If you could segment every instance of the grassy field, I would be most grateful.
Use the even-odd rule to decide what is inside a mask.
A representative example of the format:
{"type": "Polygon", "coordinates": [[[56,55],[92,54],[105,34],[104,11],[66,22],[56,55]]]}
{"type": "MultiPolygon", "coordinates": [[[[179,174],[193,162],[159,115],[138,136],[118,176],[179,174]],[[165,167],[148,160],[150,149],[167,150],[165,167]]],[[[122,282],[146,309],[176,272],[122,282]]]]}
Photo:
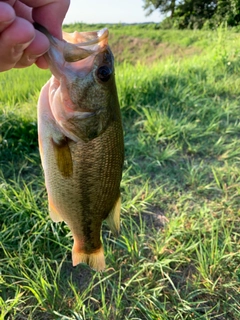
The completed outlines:
{"type": "MultiPolygon", "coordinates": [[[[47,199],[38,150],[37,135],[36,106],[40,88],[49,77],[49,72],[40,70],[34,67],[0,74],[0,242],[0,320],[24,319],[139,320],[197,319],[240,320],[240,89],[240,35],[220,28],[217,32],[201,31],[163,31],[150,27],[110,26],[112,46],[116,56],[116,75],[123,119],[125,139],[125,163],[121,188],[123,201],[122,210],[121,235],[115,240],[104,223],[102,235],[106,254],[107,271],[98,274],[83,265],[73,268],[71,264],[72,239],[67,225],[53,223],[48,216],[47,199]]],[[[67,30],[99,27],[80,25],[66,26],[67,30]]]]}

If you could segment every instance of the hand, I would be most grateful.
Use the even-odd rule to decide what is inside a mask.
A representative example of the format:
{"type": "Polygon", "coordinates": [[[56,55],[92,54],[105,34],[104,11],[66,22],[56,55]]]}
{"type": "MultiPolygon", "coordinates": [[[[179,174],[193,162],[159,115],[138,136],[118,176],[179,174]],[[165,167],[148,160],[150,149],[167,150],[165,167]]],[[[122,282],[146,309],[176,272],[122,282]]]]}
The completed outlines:
{"type": "Polygon", "coordinates": [[[29,66],[35,63],[41,68],[47,68],[48,66],[46,61],[42,56],[49,48],[49,41],[45,35],[34,29],[32,23],[35,21],[47,28],[51,34],[58,38],[62,39],[62,33],[61,28],[63,20],[70,4],[70,0],[10,0],[6,1],[0,1],[0,71],[5,71],[14,68],[21,68],[29,66]]]}

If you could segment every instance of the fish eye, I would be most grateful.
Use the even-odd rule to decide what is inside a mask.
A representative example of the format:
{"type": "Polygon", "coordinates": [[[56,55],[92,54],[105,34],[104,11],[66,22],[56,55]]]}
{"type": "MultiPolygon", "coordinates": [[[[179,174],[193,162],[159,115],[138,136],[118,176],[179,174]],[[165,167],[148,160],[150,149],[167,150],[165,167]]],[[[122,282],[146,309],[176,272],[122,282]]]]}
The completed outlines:
{"type": "Polygon", "coordinates": [[[101,66],[97,71],[97,77],[103,82],[107,82],[110,78],[112,73],[112,69],[111,69],[107,66],[101,66]]]}

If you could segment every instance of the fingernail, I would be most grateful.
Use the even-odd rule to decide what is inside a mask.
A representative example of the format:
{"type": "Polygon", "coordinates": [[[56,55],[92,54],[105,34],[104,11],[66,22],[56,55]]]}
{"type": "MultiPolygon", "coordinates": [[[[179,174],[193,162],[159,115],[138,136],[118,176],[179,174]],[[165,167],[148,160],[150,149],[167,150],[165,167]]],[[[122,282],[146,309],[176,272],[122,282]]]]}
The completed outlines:
{"type": "Polygon", "coordinates": [[[40,54],[38,55],[31,55],[27,57],[27,60],[32,63],[34,63],[37,59],[43,55],[44,54],[40,54]]]}
{"type": "Polygon", "coordinates": [[[15,19],[15,16],[13,19],[5,21],[1,21],[0,24],[4,26],[6,25],[10,25],[15,19]]]}
{"type": "Polygon", "coordinates": [[[29,54],[28,59],[33,60],[38,58],[44,55],[47,51],[40,54],[36,55],[30,55],[29,54]]]}

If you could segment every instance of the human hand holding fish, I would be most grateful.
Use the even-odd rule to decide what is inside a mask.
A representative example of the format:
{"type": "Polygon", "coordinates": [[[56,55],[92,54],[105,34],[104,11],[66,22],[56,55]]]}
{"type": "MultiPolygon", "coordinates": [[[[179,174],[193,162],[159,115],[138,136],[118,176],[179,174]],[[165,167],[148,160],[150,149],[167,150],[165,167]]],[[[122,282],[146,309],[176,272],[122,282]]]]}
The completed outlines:
{"type": "Polygon", "coordinates": [[[62,23],[69,6],[70,0],[10,0],[6,1],[0,1],[0,72],[8,70],[12,68],[20,68],[27,67],[35,63],[41,68],[47,68],[48,66],[42,55],[49,49],[50,44],[48,38],[42,33],[35,29],[32,24],[34,20],[47,28],[51,34],[60,39],[62,38],[62,33],[61,29],[62,23]]]}
{"type": "Polygon", "coordinates": [[[94,269],[99,271],[105,269],[105,259],[100,235],[102,222],[106,220],[113,233],[118,234],[120,226],[120,209],[121,205],[120,188],[124,153],[122,124],[114,73],[114,61],[112,53],[108,45],[108,29],[103,29],[97,32],[85,32],[68,34],[64,33],[64,40],[61,40],[61,25],[69,4],[69,0],[10,0],[0,2],[0,71],[8,70],[14,67],[27,67],[35,62],[40,68],[49,67],[53,75],[42,89],[38,105],[38,128],[40,153],[48,196],[50,216],[54,222],[65,221],[68,225],[72,233],[74,242],[72,252],[73,266],[82,263],[86,263],[94,269]]]}

